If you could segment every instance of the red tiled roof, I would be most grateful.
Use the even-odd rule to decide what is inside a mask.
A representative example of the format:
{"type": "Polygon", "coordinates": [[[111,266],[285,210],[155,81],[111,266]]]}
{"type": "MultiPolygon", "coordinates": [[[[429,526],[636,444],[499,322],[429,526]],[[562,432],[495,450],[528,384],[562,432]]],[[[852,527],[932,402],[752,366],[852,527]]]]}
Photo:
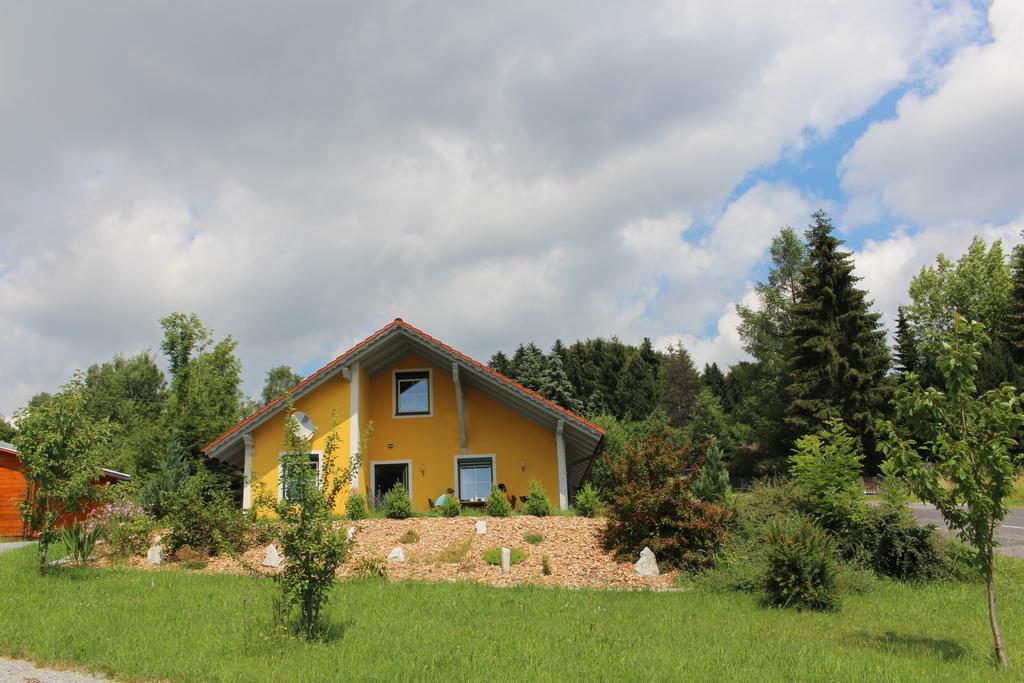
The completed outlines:
{"type": "MultiPolygon", "coordinates": [[[[605,431],[592,422],[568,410],[526,387],[481,363],[398,318],[380,329],[289,389],[287,393],[294,394],[300,389],[343,362],[354,353],[394,328],[403,328],[444,349],[464,361],[544,403],[574,420],[604,435],[605,431]]],[[[286,394],[281,394],[259,410],[238,423],[204,447],[202,451],[207,452],[260,416],[278,406],[284,401],[286,394]]]]}

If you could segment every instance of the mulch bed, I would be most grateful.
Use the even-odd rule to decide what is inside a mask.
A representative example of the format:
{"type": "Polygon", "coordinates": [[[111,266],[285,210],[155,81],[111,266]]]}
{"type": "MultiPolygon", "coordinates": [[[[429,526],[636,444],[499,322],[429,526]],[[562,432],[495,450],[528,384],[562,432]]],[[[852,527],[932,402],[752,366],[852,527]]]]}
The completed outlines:
{"type": "MultiPolygon", "coordinates": [[[[617,561],[611,552],[604,550],[601,539],[606,520],[577,517],[546,517],[520,516],[497,518],[482,517],[377,519],[337,523],[340,528],[355,527],[354,548],[347,562],[339,568],[338,577],[351,577],[357,563],[366,558],[386,558],[395,547],[403,547],[405,561],[388,563],[391,580],[417,580],[439,582],[469,581],[498,586],[533,584],[556,586],[626,589],[666,589],[673,585],[676,572],[666,572],[657,577],[641,577],[635,573],[632,563],[617,561]],[[511,567],[506,575],[499,566],[486,564],[483,551],[502,546],[521,549],[525,555],[524,561],[511,567]],[[410,529],[420,536],[418,541],[404,544],[399,541],[410,529]],[[539,544],[533,545],[524,540],[524,535],[532,533],[544,536],[539,544]],[[486,534],[476,534],[476,520],[486,521],[486,534]],[[545,554],[549,557],[551,574],[545,576],[542,569],[545,554]]],[[[277,570],[260,567],[266,546],[249,548],[239,559],[226,556],[210,558],[204,568],[195,570],[210,573],[243,573],[255,571],[269,576],[277,570]]],[[[151,569],[144,557],[127,559],[130,566],[151,569]]],[[[165,554],[165,567],[184,566],[165,554]]]]}

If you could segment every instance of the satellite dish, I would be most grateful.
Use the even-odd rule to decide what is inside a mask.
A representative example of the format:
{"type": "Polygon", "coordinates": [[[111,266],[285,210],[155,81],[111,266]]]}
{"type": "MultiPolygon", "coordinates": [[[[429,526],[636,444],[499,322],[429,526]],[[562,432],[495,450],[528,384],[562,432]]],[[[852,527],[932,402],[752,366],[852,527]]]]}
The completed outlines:
{"type": "Polygon", "coordinates": [[[293,416],[298,426],[296,430],[297,435],[303,439],[310,439],[316,431],[316,428],[309,416],[305,413],[301,411],[294,411],[293,416]]]}

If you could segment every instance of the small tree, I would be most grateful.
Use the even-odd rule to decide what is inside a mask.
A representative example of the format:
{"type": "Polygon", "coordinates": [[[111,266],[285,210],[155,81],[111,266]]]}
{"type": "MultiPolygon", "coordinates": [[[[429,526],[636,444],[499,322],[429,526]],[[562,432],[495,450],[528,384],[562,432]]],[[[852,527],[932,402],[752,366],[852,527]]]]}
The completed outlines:
{"type": "Polygon", "coordinates": [[[980,350],[985,338],[984,329],[979,323],[962,321],[957,314],[951,330],[942,335],[934,350],[937,366],[944,379],[945,392],[933,387],[923,388],[914,373],[907,374],[906,383],[898,389],[894,403],[897,428],[891,421],[880,421],[881,449],[891,462],[890,472],[902,472],[914,493],[922,500],[934,504],[950,527],[972,548],[976,563],[986,582],[989,614],[996,658],[1000,665],[1008,666],[1008,659],[997,617],[993,569],[996,530],[1007,513],[1006,496],[1011,495],[1017,470],[1013,457],[1018,442],[1016,436],[1024,421],[1019,397],[1013,387],[1006,384],[978,396],[975,381],[980,350]]]}
{"type": "Polygon", "coordinates": [[[857,440],[849,431],[842,420],[834,418],[827,421],[824,427],[814,434],[805,435],[797,440],[794,452],[789,459],[791,473],[805,508],[825,528],[842,533],[849,531],[862,520],[865,506],[862,501],[860,473],[862,467],[863,455],[857,440]]]}
{"type": "Polygon", "coordinates": [[[551,506],[544,488],[538,481],[530,479],[527,499],[524,508],[524,512],[529,515],[543,517],[551,514],[551,506]]]}
{"type": "Polygon", "coordinates": [[[722,503],[726,501],[731,493],[731,489],[728,472],[723,464],[723,454],[716,438],[712,437],[709,441],[707,446],[703,464],[691,489],[694,496],[699,499],[714,503],[722,503]]]}
{"type": "Polygon", "coordinates": [[[498,517],[506,517],[510,516],[512,512],[512,508],[505,496],[496,485],[492,485],[491,491],[487,500],[486,507],[486,511],[489,516],[498,517]]]}
{"type": "Polygon", "coordinates": [[[84,383],[79,373],[74,378],[48,401],[30,405],[16,414],[18,429],[15,439],[27,484],[27,495],[22,507],[22,514],[31,531],[38,534],[39,572],[46,573],[48,546],[57,539],[56,522],[63,513],[79,511],[100,469],[96,450],[111,436],[107,420],[92,421],[85,411],[84,383]]]}
{"type": "Polygon", "coordinates": [[[368,426],[361,441],[356,460],[341,468],[335,460],[340,444],[336,417],[332,415],[332,427],[326,435],[318,473],[310,464],[310,441],[300,436],[294,415],[294,405],[289,405],[286,421],[285,452],[281,459],[284,476],[281,500],[274,507],[284,526],[281,536],[282,549],[287,561],[283,571],[275,577],[282,589],[284,599],[289,605],[298,607],[300,614],[299,630],[308,639],[314,639],[321,631],[321,610],[330,599],[330,591],[335,581],[335,573],[351,546],[344,534],[334,528],[331,518],[337,496],[351,481],[353,467],[359,468],[372,425],[368,426]]]}

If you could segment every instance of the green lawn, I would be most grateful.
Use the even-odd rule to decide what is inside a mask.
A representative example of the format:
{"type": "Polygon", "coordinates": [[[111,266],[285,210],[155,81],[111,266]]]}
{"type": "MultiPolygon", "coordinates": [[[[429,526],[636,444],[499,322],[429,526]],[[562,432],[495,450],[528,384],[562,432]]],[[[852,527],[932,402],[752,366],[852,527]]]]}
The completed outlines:
{"type": "MultiPolygon", "coordinates": [[[[313,644],[263,635],[269,630],[273,582],[245,577],[198,575],[170,569],[152,572],[121,569],[63,570],[42,579],[33,570],[33,548],[0,555],[0,652],[45,663],[77,663],[86,668],[127,678],[200,681],[443,680],[870,680],[1014,680],[994,670],[981,584],[914,587],[889,584],[865,596],[847,598],[838,614],[819,614],[763,609],[754,597],[693,587],[672,593],[559,590],[530,587],[499,589],[469,584],[350,582],[339,585],[329,614],[336,631],[331,642],[313,644]]],[[[1005,560],[1000,563],[999,584],[1004,629],[1012,661],[1019,672],[1024,665],[1024,562],[1005,560]]]]}

